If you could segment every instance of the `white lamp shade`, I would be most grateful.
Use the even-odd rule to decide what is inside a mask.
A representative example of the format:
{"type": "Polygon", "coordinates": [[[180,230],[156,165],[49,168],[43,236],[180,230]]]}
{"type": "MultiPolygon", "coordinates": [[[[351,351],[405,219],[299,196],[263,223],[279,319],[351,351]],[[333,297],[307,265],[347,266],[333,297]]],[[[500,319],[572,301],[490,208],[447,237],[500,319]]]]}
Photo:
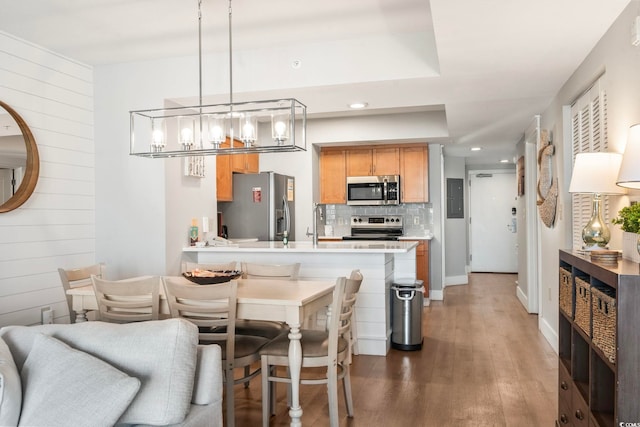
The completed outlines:
{"type": "Polygon", "coordinates": [[[616,183],[618,186],[635,189],[640,189],[640,124],[635,124],[629,128],[628,138],[622,161],[616,183]]]}
{"type": "Polygon", "coordinates": [[[581,153],[577,154],[574,165],[569,191],[571,193],[612,194],[625,194],[626,190],[616,185],[616,180],[622,159],[622,155],[618,153],[600,152],[593,152],[591,153],[581,153]]]}

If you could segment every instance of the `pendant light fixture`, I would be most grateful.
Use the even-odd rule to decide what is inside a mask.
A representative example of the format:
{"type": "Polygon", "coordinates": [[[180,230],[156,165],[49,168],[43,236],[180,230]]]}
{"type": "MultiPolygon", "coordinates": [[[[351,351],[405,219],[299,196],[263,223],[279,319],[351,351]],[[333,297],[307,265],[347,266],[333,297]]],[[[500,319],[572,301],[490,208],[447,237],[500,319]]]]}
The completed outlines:
{"type": "Polygon", "coordinates": [[[201,28],[202,8],[202,0],[198,0],[198,46],[199,68],[199,105],[190,106],[130,111],[130,154],[144,157],[157,158],[246,153],[264,153],[302,151],[306,151],[306,106],[293,98],[235,103],[233,97],[232,7],[229,0],[228,14],[229,68],[229,104],[203,105],[202,84],[202,32],[201,28]]]}

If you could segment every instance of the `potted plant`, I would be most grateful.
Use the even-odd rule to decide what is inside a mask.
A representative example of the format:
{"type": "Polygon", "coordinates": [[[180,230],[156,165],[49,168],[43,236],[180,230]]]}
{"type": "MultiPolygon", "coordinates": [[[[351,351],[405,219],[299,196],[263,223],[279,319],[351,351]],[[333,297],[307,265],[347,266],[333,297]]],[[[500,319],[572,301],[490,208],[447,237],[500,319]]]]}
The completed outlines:
{"type": "MultiPolygon", "coordinates": [[[[620,225],[625,234],[623,244],[623,255],[628,251],[624,248],[627,248],[626,242],[630,241],[632,248],[635,244],[636,251],[640,254],[640,203],[634,203],[629,206],[623,208],[618,212],[618,216],[612,219],[612,223],[615,224],[620,225]]],[[[631,249],[631,253],[625,255],[633,260],[638,261],[638,257],[633,254],[631,249]]]]}

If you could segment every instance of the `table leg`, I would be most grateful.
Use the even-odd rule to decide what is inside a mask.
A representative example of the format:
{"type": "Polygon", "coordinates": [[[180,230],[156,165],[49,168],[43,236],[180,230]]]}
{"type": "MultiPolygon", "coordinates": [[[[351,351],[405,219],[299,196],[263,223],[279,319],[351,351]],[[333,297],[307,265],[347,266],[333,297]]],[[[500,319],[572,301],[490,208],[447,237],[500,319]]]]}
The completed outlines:
{"type": "Polygon", "coordinates": [[[291,407],[289,413],[291,420],[291,427],[301,427],[301,417],[303,412],[299,400],[300,381],[302,361],[302,350],[300,341],[301,337],[300,328],[300,324],[290,325],[290,332],[288,336],[290,341],[289,346],[289,366],[291,378],[291,407]]]}

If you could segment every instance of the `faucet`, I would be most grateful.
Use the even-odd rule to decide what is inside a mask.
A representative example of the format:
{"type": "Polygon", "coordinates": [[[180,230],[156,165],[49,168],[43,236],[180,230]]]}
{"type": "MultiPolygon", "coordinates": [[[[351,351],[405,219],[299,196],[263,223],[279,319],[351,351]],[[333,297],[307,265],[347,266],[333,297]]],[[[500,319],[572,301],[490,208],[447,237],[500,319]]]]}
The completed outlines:
{"type": "Polygon", "coordinates": [[[316,247],[318,246],[318,242],[317,221],[317,216],[318,210],[320,205],[317,203],[313,203],[312,215],[313,221],[313,230],[310,234],[309,229],[309,227],[307,227],[306,234],[306,236],[313,236],[313,246],[316,247]]]}

